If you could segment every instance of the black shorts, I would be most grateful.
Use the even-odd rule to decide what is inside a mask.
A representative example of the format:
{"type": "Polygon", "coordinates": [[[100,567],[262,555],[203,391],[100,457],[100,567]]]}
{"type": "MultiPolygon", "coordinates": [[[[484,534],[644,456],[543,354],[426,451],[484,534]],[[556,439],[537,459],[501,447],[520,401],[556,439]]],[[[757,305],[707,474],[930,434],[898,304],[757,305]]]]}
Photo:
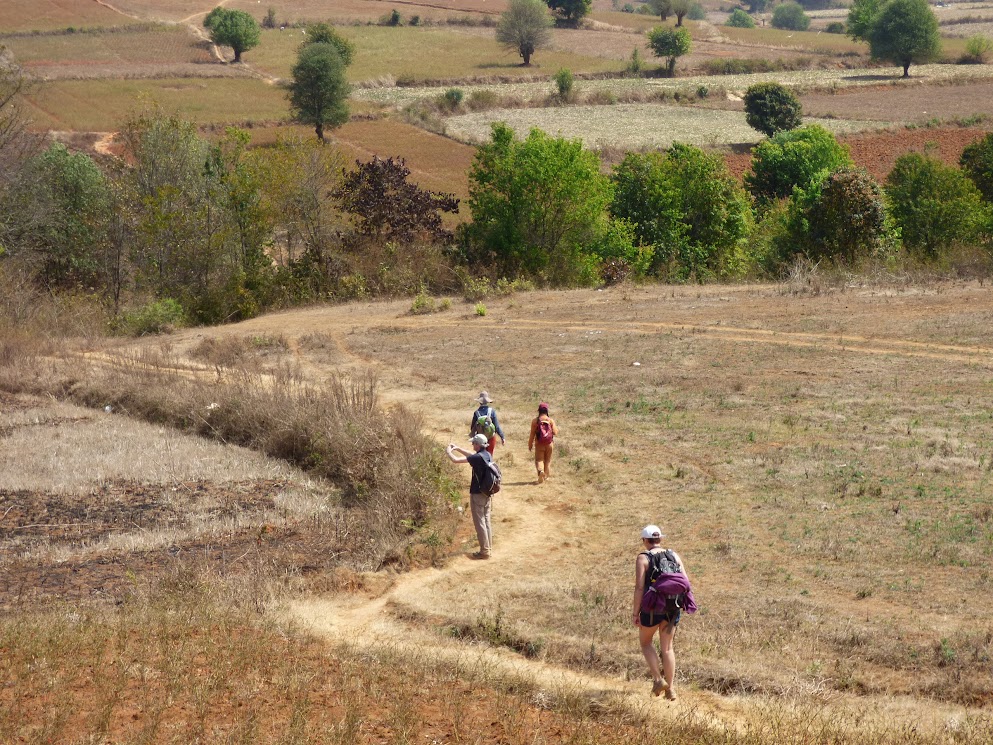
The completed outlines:
{"type": "Polygon", "coordinates": [[[680,620],[681,614],[681,609],[677,609],[668,613],[658,613],[640,612],[640,623],[642,627],[650,628],[658,625],[664,622],[668,622],[673,626],[677,626],[680,620]]]}

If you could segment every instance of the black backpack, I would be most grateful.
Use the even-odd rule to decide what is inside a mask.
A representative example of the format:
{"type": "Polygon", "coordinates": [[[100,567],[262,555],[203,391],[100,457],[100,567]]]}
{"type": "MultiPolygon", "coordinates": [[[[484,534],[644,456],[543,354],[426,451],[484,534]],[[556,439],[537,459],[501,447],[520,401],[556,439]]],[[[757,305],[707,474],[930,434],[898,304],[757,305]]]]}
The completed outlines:
{"type": "Polygon", "coordinates": [[[655,590],[655,582],[664,574],[680,573],[682,568],[671,549],[667,549],[658,553],[643,552],[649,556],[649,565],[646,570],[644,592],[641,604],[641,610],[662,617],[669,617],[682,607],[683,595],[667,595],[655,590]]]}
{"type": "Polygon", "coordinates": [[[479,486],[481,491],[489,496],[491,496],[499,492],[501,488],[502,475],[498,465],[493,460],[491,456],[487,453],[486,461],[487,467],[483,475],[479,480],[479,486]]]}

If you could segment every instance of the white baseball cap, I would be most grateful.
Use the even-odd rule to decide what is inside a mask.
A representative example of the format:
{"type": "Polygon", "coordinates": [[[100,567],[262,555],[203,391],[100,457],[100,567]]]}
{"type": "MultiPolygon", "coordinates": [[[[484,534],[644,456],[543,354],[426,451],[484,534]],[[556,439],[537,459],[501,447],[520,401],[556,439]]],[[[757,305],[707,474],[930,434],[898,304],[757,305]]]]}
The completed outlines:
{"type": "Polygon", "coordinates": [[[471,443],[478,445],[481,447],[486,447],[488,444],[488,439],[485,435],[481,434],[475,434],[470,440],[471,443]]]}
{"type": "Polygon", "coordinates": [[[641,539],[655,539],[665,537],[661,530],[657,525],[651,524],[644,527],[641,532],[641,539]]]}

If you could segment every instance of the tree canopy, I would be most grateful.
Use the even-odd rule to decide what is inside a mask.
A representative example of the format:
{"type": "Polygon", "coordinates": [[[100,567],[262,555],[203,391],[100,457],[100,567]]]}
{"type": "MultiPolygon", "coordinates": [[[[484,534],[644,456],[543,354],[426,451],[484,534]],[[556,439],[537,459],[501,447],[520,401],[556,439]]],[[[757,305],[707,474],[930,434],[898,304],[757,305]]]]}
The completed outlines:
{"type": "Polygon", "coordinates": [[[298,59],[291,71],[291,81],[288,88],[291,107],[295,120],[314,125],[317,136],[321,141],[325,141],[325,127],[333,128],[345,123],[349,115],[347,100],[350,88],[345,77],[345,65],[336,47],[328,42],[306,44],[299,50],[298,59]]]}
{"type": "Polygon", "coordinates": [[[592,8],[592,0],[546,0],[547,7],[552,10],[556,17],[565,23],[576,26],[580,23],[580,21],[590,13],[592,8]]]}
{"type": "Polygon", "coordinates": [[[674,29],[660,26],[652,29],[648,35],[648,43],[656,57],[666,57],[666,72],[668,76],[673,77],[677,58],[689,53],[691,46],[691,38],[689,32],[684,28],[674,29]]]}
{"type": "Polygon", "coordinates": [[[802,6],[798,3],[794,2],[786,2],[776,6],[772,17],[771,24],[774,28],[798,31],[804,31],[808,29],[810,24],[810,19],[804,11],[802,6]]]}
{"type": "Polygon", "coordinates": [[[494,263],[507,277],[519,274],[544,277],[556,284],[588,283],[596,278],[597,248],[618,235],[611,232],[606,209],[614,195],[610,180],[600,172],[600,163],[596,154],[583,148],[581,141],[554,137],[534,128],[524,141],[515,140],[513,131],[504,123],[495,123],[493,127],[491,142],[480,146],[470,171],[469,198],[472,220],[462,231],[470,257],[486,263],[494,263]]]}
{"type": "Polygon", "coordinates": [[[752,172],[745,176],[745,185],[760,204],[791,196],[794,187],[806,188],[813,180],[821,180],[829,173],[843,166],[853,165],[847,148],[838,143],[834,135],[819,125],[809,125],[804,127],[777,133],[772,137],[759,143],[752,151],[752,172]]]}
{"type": "Polygon", "coordinates": [[[676,143],[664,153],[629,154],[613,171],[615,193],[610,213],[633,223],[636,241],[653,247],[653,272],[668,279],[680,280],[721,276],[734,269],[751,223],[751,213],[746,193],[729,173],[721,158],[692,146],[676,143]]]}
{"type": "Polygon", "coordinates": [[[872,18],[868,39],[871,53],[874,58],[893,62],[903,68],[903,77],[909,77],[909,65],[925,63],[935,59],[940,53],[940,39],[937,19],[926,0],[888,0],[872,18]]]}
{"type": "Polygon", "coordinates": [[[860,40],[868,42],[874,18],[878,12],[883,0],[854,0],[849,9],[847,20],[847,33],[854,40],[860,40]]]}
{"type": "Polygon", "coordinates": [[[989,218],[989,208],[982,202],[980,192],[972,181],[959,169],[918,153],[908,153],[898,158],[886,181],[885,188],[893,217],[900,228],[904,246],[926,258],[935,258],[943,251],[958,243],[968,243],[977,239],[989,218]]]}
{"type": "Polygon", "coordinates": [[[506,48],[518,52],[523,61],[523,66],[529,66],[533,55],[537,49],[547,46],[551,38],[550,26],[552,22],[547,5],[541,0],[510,0],[508,8],[501,16],[496,29],[496,40],[506,48]]]}
{"type": "Polygon", "coordinates": [[[307,26],[304,44],[328,43],[332,45],[338,52],[343,64],[348,67],[353,61],[355,50],[354,44],[338,33],[330,23],[321,22],[307,26]]]}
{"type": "Polygon", "coordinates": [[[234,62],[240,62],[242,53],[255,47],[259,44],[261,36],[261,30],[257,21],[248,13],[238,10],[231,10],[218,6],[208,13],[203,22],[204,27],[209,30],[211,39],[214,44],[231,47],[234,52],[234,62]]]}
{"type": "Polygon", "coordinates": [[[802,109],[800,101],[793,92],[781,84],[773,82],[755,83],[747,89],[743,99],[747,124],[769,137],[777,132],[794,129],[802,123],[802,109]]]}

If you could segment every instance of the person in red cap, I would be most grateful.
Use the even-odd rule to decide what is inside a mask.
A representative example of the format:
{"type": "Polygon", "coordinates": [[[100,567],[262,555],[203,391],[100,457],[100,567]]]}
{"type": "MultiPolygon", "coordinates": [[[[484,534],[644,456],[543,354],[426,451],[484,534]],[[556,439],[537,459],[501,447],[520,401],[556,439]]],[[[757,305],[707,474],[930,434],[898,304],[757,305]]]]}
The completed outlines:
{"type": "Polygon", "coordinates": [[[549,408],[547,403],[541,402],[538,407],[538,416],[532,420],[528,445],[529,451],[534,451],[535,465],[539,484],[550,477],[550,462],[552,457],[554,437],[558,434],[558,429],[553,419],[549,415],[549,408]]]}

